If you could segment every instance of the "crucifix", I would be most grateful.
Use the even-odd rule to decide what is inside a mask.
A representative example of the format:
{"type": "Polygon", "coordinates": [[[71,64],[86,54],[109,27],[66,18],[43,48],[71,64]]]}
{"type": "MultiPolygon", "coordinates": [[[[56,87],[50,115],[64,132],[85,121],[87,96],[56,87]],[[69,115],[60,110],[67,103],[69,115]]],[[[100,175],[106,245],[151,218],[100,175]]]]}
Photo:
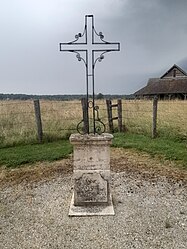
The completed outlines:
{"type": "Polygon", "coordinates": [[[105,127],[104,123],[100,120],[98,112],[99,107],[95,105],[95,82],[94,80],[95,68],[97,61],[101,62],[104,58],[104,54],[113,51],[120,51],[120,43],[117,42],[113,43],[108,42],[104,40],[104,36],[102,32],[97,33],[94,26],[94,15],[85,15],[85,24],[84,28],[83,33],[79,33],[75,35],[75,40],[71,42],[65,43],[60,43],[60,51],[64,51],[71,52],[75,53],[78,61],[83,61],[85,65],[86,69],[86,101],[85,120],[83,120],[78,124],[77,129],[79,133],[100,133],[105,131],[105,127]],[[89,122],[89,113],[88,108],[92,108],[93,125],[93,129],[91,130],[89,122]],[[89,101],[89,89],[91,85],[92,97],[92,101],[89,101]],[[83,121],[87,124],[84,124],[84,130],[80,129],[80,125],[83,121]],[[84,38],[83,42],[78,42],[78,40],[84,38]],[[97,126],[96,123],[100,123],[100,126],[97,126]],[[81,53],[84,53],[83,57],[81,53]],[[96,42],[96,37],[98,38],[96,42]]]}

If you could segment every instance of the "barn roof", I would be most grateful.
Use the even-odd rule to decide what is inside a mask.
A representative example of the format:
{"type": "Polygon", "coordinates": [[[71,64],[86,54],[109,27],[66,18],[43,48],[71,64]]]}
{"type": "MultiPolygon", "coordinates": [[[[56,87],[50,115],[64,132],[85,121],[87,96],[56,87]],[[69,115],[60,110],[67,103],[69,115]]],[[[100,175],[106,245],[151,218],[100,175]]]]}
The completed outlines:
{"type": "Polygon", "coordinates": [[[135,93],[135,95],[146,95],[159,94],[163,94],[182,93],[187,93],[187,77],[183,77],[185,78],[171,78],[167,79],[153,78],[149,79],[147,86],[144,87],[135,93]]]}
{"type": "Polygon", "coordinates": [[[159,78],[150,78],[148,81],[147,85],[138,91],[133,94],[137,96],[145,95],[149,95],[166,94],[175,94],[180,93],[187,94],[187,73],[180,68],[179,66],[175,65],[173,65],[170,69],[159,78]],[[177,69],[178,71],[176,77],[173,77],[172,71],[177,69]]]}

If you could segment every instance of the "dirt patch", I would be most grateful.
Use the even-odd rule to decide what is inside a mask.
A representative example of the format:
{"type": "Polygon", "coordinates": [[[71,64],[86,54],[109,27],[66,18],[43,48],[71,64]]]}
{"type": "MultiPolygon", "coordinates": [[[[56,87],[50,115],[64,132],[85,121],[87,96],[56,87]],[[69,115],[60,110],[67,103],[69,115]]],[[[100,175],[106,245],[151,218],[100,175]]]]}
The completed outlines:
{"type": "MultiPolygon", "coordinates": [[[[130,175],[141,177],[145,179],[149,179],[153,180],[160,176],[166,177],[168,180],[175,181],[182,181],[183,183],[187,183],[187,171],[183,169],[177,164],[174,162],[168,161],[158,157],[153,158],[149,155],[145,153],[119,148],[111,148],[111,170],[115,172],[122,172],[124,171],[130,175]]],[[[7,169],[3,166],[0,170],[0,186],[10,186],[21,183],[21,182],[32,183],[40,181],[45,181],[54,178],[60,174],[67,174],[73,172],[73,165],[72,154],[69,158],[54,162],[43,162],[32,165],[26,165],[16,169],[7,169]]]]}
{"type": "Polygon", "coordinates": [[[156,178],[161,176],[165,177],[169,180],[180,181],[187,183],[187,170],[183,168],[180,164],[173,161],[165,160],[161,157],[153,157],[146,153],[140,152],[138,152],[134,150],[129,150],[121,148],[115,148],[111,150],[111,170],[112,170],[116,172],[122,172],[124,171],[128,173],[133,175],[137,174],[144,178],[151,179],[156,179],[156,178]]]}
{"type": "Polygon", "coordinates": [[[42,162],[30,165],[25,165],[19,168],[15,169],[6,169],[5,167],[0,169],[0,186],[9,185],[11,186],[23,182],[28,182],[32,183],[37,182],[42,180],[43,181],[55,178],[57,175],[61,174],[65,174],[69,173],[73,171],[73,167],[72,160],[70,157],[69,159],[65,159],[53,162],[52,163],[48,162],[42,162]]]}

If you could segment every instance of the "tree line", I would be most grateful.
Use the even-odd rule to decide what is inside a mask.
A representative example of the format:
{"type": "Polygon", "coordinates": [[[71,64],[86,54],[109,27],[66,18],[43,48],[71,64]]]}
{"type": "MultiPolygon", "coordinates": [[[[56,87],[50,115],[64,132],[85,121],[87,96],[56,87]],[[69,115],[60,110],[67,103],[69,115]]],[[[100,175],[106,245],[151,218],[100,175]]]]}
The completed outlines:
{"type": "MultiPolygon", "coordinates": [[[[58,101],[66,100],[64,101],[70,100],[68,101],[77,99],[79,100],[86,97],[86,95],[80,94],[73,94],[55,95],[45,95],[19,94],[6,94],[0,93],[0,100],[31,100],[35,99],[54,100],[60,100],[58,101]]],[[[134,97],[133,95],[129,95],[105,94],[99,93],[95,95],[96,100],[97,99],[133,99],[134,97]]],[[[91,98],[92,96],[90,95],[89,97],[91,98]]]]}

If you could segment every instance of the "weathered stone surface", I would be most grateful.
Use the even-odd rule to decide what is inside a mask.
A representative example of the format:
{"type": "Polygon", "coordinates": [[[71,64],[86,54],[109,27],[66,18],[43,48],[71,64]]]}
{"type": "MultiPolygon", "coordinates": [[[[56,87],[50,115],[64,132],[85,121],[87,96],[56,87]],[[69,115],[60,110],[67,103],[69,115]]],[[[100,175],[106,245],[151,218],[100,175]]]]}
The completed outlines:
{"type": "Polygon", "coordinates": [[[101,144],[106,144],[111,145],[112,141],[113,135],[106,133],[100,134],[102,135],[94,134],[87,134],[83,135],[76,133],[78,134],[73,134],[70,136],[70,140],[71,144],[75,145],[78,144],[85,144],[90,145],[88,144],[95,145],[93,144],[98,145],[98,141],[101,144]]]}
{"type": "MultiPolygon", "coordinates": [[[[83,207],[84,211],[82,212],[85,214],[91,212],[91,216],[95,213],[102,213],[104,209],[109,211],[103,213],[114,214],[110,193],[110,145],[112,141],[113,135],[105,133],[107,134],[97,135],[90,134],[88,135],[72,134],[70,137],[70,141],[74,148],[74,184],[73,205],[71,202],[71,212],[75,214],[80,211],[79,208],[83,207]],[[104,208],[95,208],[98,206],[102,206],[104,208]],[[92,207],[96,209],[92,212],[92,207]],[[109,210],[105,208],[108,207],[110,206],[109,210]],[[97,212],[96,210],[101,210],[97,212]]],[[[78,214],[81,215],[82,213],[78,214]]]]}
{"type": "Polygon", "coordinates": [[[76,205],[80,205],[95,204],[95,205],[107,203],[109,199],[109,185],[110,171],[75,171],[74,174],[74,204],[76,205]]]}
{"type": "Polygon", "coordinates": [[[112,198],[110,194],[108,205],[93,205],[75,206],[74,203],[74,194],[73,194],[69,210],[69,216],[102,216],[115,215],[114,209],[112,201],[112,198]]]}
{"type": "Polygon", "coordinates": [[[105,133],[101,135],[88,135],[72,134],[70,137],[70,141],[74,146],[74,170],[109,170],[110,168],[110,146],[113,136],[110,134],[105,133]]]}
{"type": "Polygon", "coordinates": [[[97,146],[95,145],[92,146],[90,145],[87,146],[83,145],[76,146],[74,152],[74,169],[77,170],[98,170],[100,169],[105,170],[109,170],[110,168],[110,149],[108,145],[101,144],[103,145],[98,144],[97,146]]]}

